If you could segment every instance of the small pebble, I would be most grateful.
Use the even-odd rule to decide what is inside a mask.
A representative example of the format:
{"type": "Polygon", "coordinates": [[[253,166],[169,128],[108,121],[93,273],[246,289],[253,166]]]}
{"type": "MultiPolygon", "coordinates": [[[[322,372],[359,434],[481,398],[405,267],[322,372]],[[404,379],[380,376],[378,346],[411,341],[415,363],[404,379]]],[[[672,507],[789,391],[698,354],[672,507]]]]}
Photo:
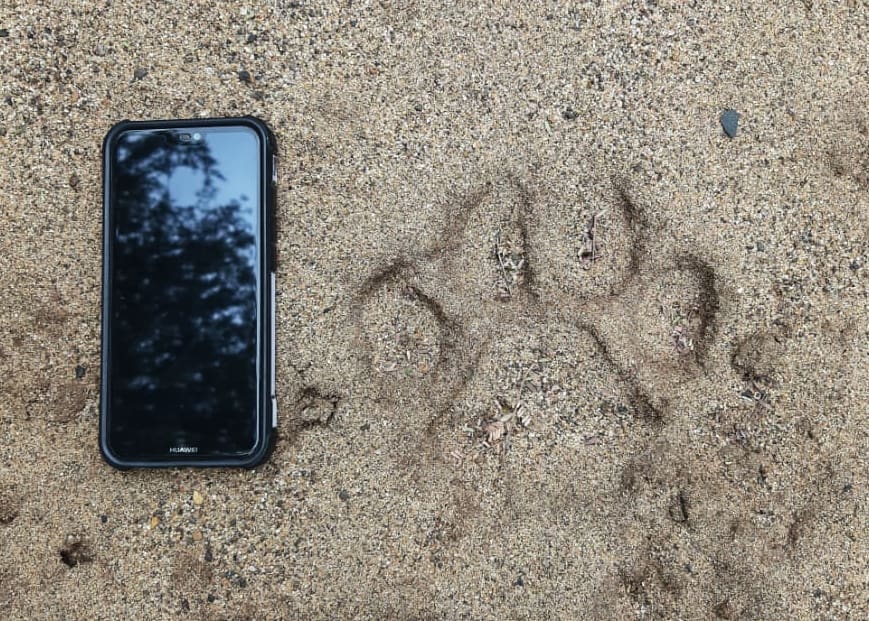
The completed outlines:
{"type": "Polygon", "coordinates": [[[343,501],[349,501],[350,497],[350,493],[347,490],[343,489],[339,491],[339,498],[343,501]]]}
{"type": "Polygon", "coordinates": [[[105,56],[107,52],[106,48],[102,45],[103,44],[97,43],[93,50],[93,54],[99,57],[105,56]]]}
{"type": "Polygon", "coordinates": [[[740,117],[739,113],[732,109],[728,109],[723,112],[720,118],[721,125],[724,131],[732,140],[736,135],[738,126],[738,122],[740,117]]]}
{"type": "Polygon", "coordinates": [[[198,490],[194,490],[192,497],[193,502],[195,506],[200,506],[202,505],[204,501],[204,497],[202,495],[198,490]]]}
{"type": "Polygon", "coordinates": [[[135,69],[133,76],[135,80],[141,80],[148,75],[148,69],[142,67],[135,69]]]}
{"type": "Polygon", "coordinates": [[[520,575],[516,580],[513,585],[520,587],[524,587],[524,577],[520,575]]]}
{"type": "Polygon", "coordinates": [[[152,516],[150,520],[150,528],[152,529],[156,528],[159,524],[160,523],[160,519],[156,516],[152,516]]]}
{"type": "Polygon", "coordinates": [[[251,75],[248,71],[244,70],[242,70],[238,72],[238,77],[242,82],[249,83],[251,82],[251,75]]]}
{"type": "Polygon", "coordinates": [[[81,365],[77,365],[75,368],[75,376],[77,379],[81,379],[85,376],[86,372],[86,371],[85,367],[81,365]]]}
{"type": "Polygon", "coordinates": [[[192,539],[197,542],[202,540],[203,536],[201,531],[197,530],[192,533],[192,539]]]}
{"type": "Polygon", "coordinates": [[[562,117],[566,120],[571,121],[576,119],[579,115],[574,109],[570,108],[566,108],[562,113],[562,117]]]}
{"type": "Polygon", "coordinates": [[[0,37],[5,38],[9,36],[9,32],[8,29],[4,28],[2,29],[0,29],[0,37]]]}
{"type": "Polygon", "coordinates": [[[248,44],[253,43],[257,40],[257,35],[252,33],[247,35],[246,41],[248,44]]]}
{"type": "Polygon", "coordinates": [[[103,524],[107,523],[108,519],[108,516],[104,514],[100,516],[100,520],[103,524]]]}

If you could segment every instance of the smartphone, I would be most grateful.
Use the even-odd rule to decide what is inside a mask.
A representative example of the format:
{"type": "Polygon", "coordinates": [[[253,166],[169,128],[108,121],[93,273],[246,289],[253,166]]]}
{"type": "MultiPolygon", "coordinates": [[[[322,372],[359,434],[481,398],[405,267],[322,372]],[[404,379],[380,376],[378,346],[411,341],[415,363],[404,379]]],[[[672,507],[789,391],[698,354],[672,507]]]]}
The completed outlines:
{"type": "Polygon", "coordinates": [[[100,396],[100,449],[106,461],[116,468],[197,466],[254,467],[269,455],[278,422],[275,392],[275,234],[276,145],[273,134],[261,119],[239,118],[122,122],[110,129],[103,143],[104,214],[101,383],[100,396]]]}

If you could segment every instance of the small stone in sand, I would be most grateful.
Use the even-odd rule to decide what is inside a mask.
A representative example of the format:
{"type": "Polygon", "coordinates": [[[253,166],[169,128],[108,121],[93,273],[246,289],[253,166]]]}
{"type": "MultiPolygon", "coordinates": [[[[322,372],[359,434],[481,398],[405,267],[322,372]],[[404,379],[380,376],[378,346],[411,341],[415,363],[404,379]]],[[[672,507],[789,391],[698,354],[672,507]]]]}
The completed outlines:
{"type": "Polygon", "coordinates": [[[732,140],[736,135],[738,126],[738,122],[740,117],[739,113],[734,110],[728,109],[723,112],[720,118],[721,125],[724,131],[732,140]]]}
{"type": "Polygon", "coordinates": [[[141,80],[148,75],[148,69],[142,67],[135,69],[133,76],[135,80],[141,80]]]}
{"type": "Polygon", "coordinates": [[[159,525],[160,521],[158,517],[156,516],[152,516],[150,520],[150,528],[153,529],[157,527],[159,525]]]}
{"type": "Polygon", "coordinates": [[[198,490],[194,490],[192,497],[193,502],[195,506],[200,506],[202,505],[204,501],[204,497],[202,495],[198,490]]]}
{"type": "Polygon", "coordinates": [[[339,491],[339,498],[343,501],[347,502],[350,498],[350,494],[347,490],[343,489],[339,491]]]}
{"type": "Polygon", "coordinates": [[[197,530],[192,533],[192,536],[193,540],[197,542],[202,540],[203,536],[201,531],[197,530]]]}
{"type": "Polygon", "coordinates": [[[77,365],[75,368],[75,377],[78,379],[82,379],[85,375],[86,371],[85,367],[81,365],[77,365]]]}
{"type": "Polygon", "coordinates": [[[249,83],[251,82],[251,75],[248,71],[244,70],[242,70],[238,72],[238,77],[242,82],[249,83]]]}

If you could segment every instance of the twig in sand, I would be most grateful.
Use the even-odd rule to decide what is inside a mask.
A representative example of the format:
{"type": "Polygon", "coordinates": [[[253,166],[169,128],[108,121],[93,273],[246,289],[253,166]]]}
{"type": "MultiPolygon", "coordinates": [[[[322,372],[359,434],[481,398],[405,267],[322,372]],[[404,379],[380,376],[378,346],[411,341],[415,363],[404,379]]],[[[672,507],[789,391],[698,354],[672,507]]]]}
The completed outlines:
{"type": "Polygon", "coordinates": [[[512,292],[511,283],[507,275],[500,247],[500,231],[496,235],[495,249],[495,253],[499,264],[501,275],[505,285],[507,293],[507,297],[512,297],[512,292]]]}
{"type": "Polygon", "coordinates": [[[526,375],[527,369],[523,369],[520,378],[515,402],[511,405],[508,400],[500,397],[494,397],[496,411],[501,413],[483,425],[480,430],[485,434],[484,445],[495,449],[501,454],[509,450],[512,431],[517,424],[527,428],[531,420],[524,413],[524,406],[522,398],[526,382],[526,375]]]}
{"type": "Polygon", "coordinates": [[[505,249],[500,231],[499,231],[496,238],[494,251],[496,260],[498,261],[500,275],[504,285],[504,291],[500,292],[499,296],[504,299],[508,299],[512,297],[513,286],[521,286],[521,279],[526,260],[523,254],[510,251],[510,240],[508,239],[505,249]]]}
{"type": "Polygon", "coordinates": [[[596,262],[599,257],[597,251],[596,231],[599,218],[604,214],[602,213],[593,213],[590,218],[583,233],[584,248],[580,253],[580,261],[584,269],[589,269],[596,262]]]}

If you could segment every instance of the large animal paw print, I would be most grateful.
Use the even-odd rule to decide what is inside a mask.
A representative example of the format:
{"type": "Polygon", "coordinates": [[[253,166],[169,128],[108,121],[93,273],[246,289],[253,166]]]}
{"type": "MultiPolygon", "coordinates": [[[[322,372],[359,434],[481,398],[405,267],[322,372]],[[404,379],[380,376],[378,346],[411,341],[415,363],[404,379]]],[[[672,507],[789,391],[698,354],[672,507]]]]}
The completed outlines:
{"type": "MultiPolygon", "coordinates": [[[[625,393],[623,406],[646,425],[658,422],[666,415],[666,394],[673,383],[691,379],[703,370],[709,345],[716,332],[716,315],[719,304],[714,272],[703,260],[689,255],[654,261],[648,257],[646,217],[622,188],[578,206],[534,196],[520,180],[508,176],[472,190],[462,202],[445,210],[441,233],[431,244],[399,256],[370,275],[359,289],[359,344],[378,398],[396,406],[423,398],[431,416],[420,429],[448,416],[456,424],[471,424],[456,412],[459,403],[480,398],[470,418],[501,420],[504,416],[479,412],[501,399],[531,407],[530,402],[541,397],[542,382],[556,382],[534,374],[548,355],[570,379],[589,362],[559,358],[565,338],[586,343],[612,379],[625,393]],[[508,389],[500,375],[510,371],[520,385],[508,389]]],[[[564,395],[564,403],[576,404],[579,395],[564,395]]],[[[530,420],[531,412],[510,421],[530,420]]]]}

